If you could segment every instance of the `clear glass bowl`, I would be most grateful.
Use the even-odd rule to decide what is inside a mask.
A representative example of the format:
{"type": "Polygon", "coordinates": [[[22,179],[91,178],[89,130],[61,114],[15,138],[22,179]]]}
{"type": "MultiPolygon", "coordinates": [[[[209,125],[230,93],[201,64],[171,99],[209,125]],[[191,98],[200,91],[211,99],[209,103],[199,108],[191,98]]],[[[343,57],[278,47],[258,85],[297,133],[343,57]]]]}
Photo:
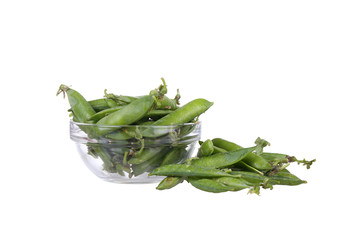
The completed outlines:
{"type": "Polygon", "coordinates": [[[76,144],[77,149],[86,166],[98,177],[106,181],[118,183],[148,183],[161,181],[164,177],[152,176],[148,176],[149,172],[161,165],[180,163],[191,157],[194,151],[196,144],[200,139],[201,131],[201,122],[167,126],[136,125],[112,126],[101,126],[94,124],[87,124],[70,121],[70,137],[76,144]]]}

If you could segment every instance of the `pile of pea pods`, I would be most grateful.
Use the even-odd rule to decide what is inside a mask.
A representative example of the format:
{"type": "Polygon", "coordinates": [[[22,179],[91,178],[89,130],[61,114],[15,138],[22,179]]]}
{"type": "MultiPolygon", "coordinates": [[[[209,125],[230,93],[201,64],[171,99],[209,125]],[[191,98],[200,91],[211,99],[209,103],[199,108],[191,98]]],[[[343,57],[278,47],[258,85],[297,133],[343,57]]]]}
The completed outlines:
{"type": "Polygon", "coordinates": [[[249,189],[249,193],[254,193],[259,194],[260,188],[269,189],[273,189],[273,185],[284,185],[293,186],[307,183],[288,171],[287,168],[291,163],[303,164],[308,170],[315,161],[315,159],[310,161],[304,160],[298,160],[296,157],[285,154],[277,153],[263,152],[263,148],[270,145],[265,139],[257,138],[253,147],[244,148],[233,142],[220,138],[215,138],[200,142],[200,147],[196,157],[190,158],[181,164],[173,164],[165,166],[161,166],[153,170],[150,175],[166,176],[157,187],[158,190],[170,189],[185,180],[190,183],[194,187],[203,191],[217,193],[231,191],[239,191],[245,189],[249,189]]]}
{"type": "Polygon", "coordinates": [[[157,187],[158,190],[170,189],[181,183],[186,181],[199,190],[216,193],[248,189],[250,193],[259,194],[261,188],[266,189],[273,189],[273,185],[284,185],[293,186],[307,183],[290,172],[287,168],[291,163],[303,164],[308,170],[315,161],[299,160],[295,157],[287,154],[264,152],[264,148],[270,145],[265,139],[257,138],[253,146],[245,148],[233,142],[220,138],[208,139],[204,141],[199,141],[200,146],[195,157],[191,157],[186,150],[188,144],[180,144],[173,140],[190,133],[195,129],[193,125],[183,125],[174,132],[161,131],[161,128],[154,132],[143,131],[139,130],[138,126],[177,126],[183,124],[198,123],[199,117],[214,104],[206,99],[198,98],[180,107],[179,102],[180,97],[179,90],[174,98],[167,97],[167,86],[163,78],[162,84],[148,94],[138,97],[119,95],[108,93],[105,89],[103,98],[90,101],[86,100],[80,93],[65,85],[60,86],[57,94],[66,93],[70,106],[69,112],[74,122],[98,126],[98,128],[91,128],[86,125],[80,127],[90,139],[95,139],[99,142],[105,141],[129,142],[129,139],[136,140],[134,145],[120,149],[105,148],[98,144],[87,143],[88,153],[96,158],[100,158],[103,162],[103,170],[112,173],[116,173],[122,176],[126,174],[129,178],[146,173],[150,176],[160,176],[164,177],[157,187]],[[159,147],[143,148],[149,141],[152,145],[155,141],[159,146],[171,138],[173,144],[170,149],[159,147]],[[127,126],[126,128],[116,129],[102,126],[127,126]]]}
{"type": "Polygon", "coordinates": [[[109,93],[105,89],[103,98],[88,101],[77,91],[65,85],[60,85],[57,95],[62,93],[67,95],[70,106],[69,111],[75,126],[80,128],[86,135],[87,154],[96,159],[101,159],[103,163],[103,171],[110,174],[117,174],[129,178],[137,177],[141,175],[147,174],[157,167],[181,162],[190,157],[200,137],[200,127],[199,116],[211,107],[214,103],[202,98],[195,99],[180,107],[179,105],[180,94],[178,90],[174,98],[168,98],[167,93],[167,86],[163,78],[162,84],[147,94],[138,97],[119,95],[109,93]]]}

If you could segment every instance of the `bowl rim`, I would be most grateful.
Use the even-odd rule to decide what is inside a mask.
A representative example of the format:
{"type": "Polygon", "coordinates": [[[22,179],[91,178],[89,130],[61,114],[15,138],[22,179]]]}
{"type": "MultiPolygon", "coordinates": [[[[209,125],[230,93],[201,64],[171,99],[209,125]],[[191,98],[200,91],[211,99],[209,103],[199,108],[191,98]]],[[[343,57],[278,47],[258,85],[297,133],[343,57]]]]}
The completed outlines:
{"type": "Polygon", "coordinates": [[[197,121],[193,123],[174,124],[168,125],[159,125],[155,126],[149,125],[99,125],[95,123],[86,123],[76,122],[72,120],[70,120],[70,124],[72,124],[80,126],[87,126],[103,128],[124,128],[131,127],[150,128],[160,128],[169,127],[173,128],[185,126],[192,126],[201,125],[201,121],[197,121]]]}

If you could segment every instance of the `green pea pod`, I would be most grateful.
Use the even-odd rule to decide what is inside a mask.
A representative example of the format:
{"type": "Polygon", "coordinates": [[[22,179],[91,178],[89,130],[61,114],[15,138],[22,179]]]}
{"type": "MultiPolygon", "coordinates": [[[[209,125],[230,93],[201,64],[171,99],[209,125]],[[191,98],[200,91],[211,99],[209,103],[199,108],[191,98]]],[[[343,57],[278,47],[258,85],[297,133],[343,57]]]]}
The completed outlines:
{"type": "Polygon", "coordinates": [[[110,108],[118,106],[118,104],[114,101],[110,99],[97,99],[89,101],[90,104],[96,112],[97,112],[110,108]]]}
{"type": "Polygon", "coordinates": [[[156,126],[161,126],[174,125],[186,123],[192,120],[196,117],[200,115],[210,108],[213,104],[213,103],[201,98],[200,99],[196,99],[188,103],[156,121],[151,125],[156,126]]]}
{"type": "Polygon", "coordinates": [[[243,148],[243,147],[240,146],[233,142],[231,142],[221,138],[214,138],[213,140],[212,138],[213,145],[226,150],[227,151],[231,151],[243,148]]]}
{"type": "Polygon", "coordinates": [[[252,184],[244,179],[245,178],[241,178],[225,177],[221,177],[216,179],[216,181],[225,185],[231,187],[235,188],[236,190],[240,190],[248,188],[254,186],[254,184],[252,184]]]}
{"type": "Polygon", "coordinates": [[[103,118],[104,117],[116,111],[121,109],[122,108],[124,107],[122,106],[115,106],[117,107],[108,108],[98,112],[93,115],[88,119],[86,120],[88,121],[92,121],[96,122],[103,118]]]}
{"type": "Polygon", "coordinates": [[[115,166],[117,173],[122,176],[125,176],[123,167],[122,166],[120,163],[116,163],[115,166]]]}
{"type": "Polygon", "coordinates": [[[176,147],[178,148],[173,148],[164,158],[164,159],[161,164],[161,166],[178,163],[184,158],[187,154],[186,148],[182,147],[176,147]]]}
{"type": "Polygon", "coordinates": [[[188,178],[188,180],[187,180],[191,185],[200,190],[208,192],[217,193],[225,192],[230,191],[236,191],[236,188],[231,186],[228,186],[222,183],[217,181],[216,179],[202,178],[188,178]]]}
{"type": "Polygon", "coordinates": [[[135,157],[133,157],[127,162],[130,164],[139,164],[149,160],[149,159],[153,158],[165,149],[163,148],[158,147],[156,148],[145,148],[140,152],[142,153],[135,154],[135,157]]]}
{"type": "MultiPolygon", "coordinates": [[[[270,163],[260,156],[256,154],[252,153],[250,153],[244,158],[243,162],[249,165],[250,166],[262,171],[272,170],[272,166],[270,163]]],[[[244,148],[232,142],[219,138],[212,139],[213,145],[219,147],[228,151],[232,151],[235,150],[244,148]]]]}
{"type": "Polygon", "coordinates": [[[103,166],[104,170],[111,173],[116,172],[116,169],[114,164],[111,160],[112,158],[109,152],[104,148],[98,144],[88,144],[93,150],[96,154],[98,156],[101,158],[104,164],[103,166]]]}
{"type": "Polygon", "coordinates": [[[156,189],[161,190],[170,189],[183,182],[184,178],[176,177],[167,177],[163,179],[156,188],[156,189]]]}
{"type": "Polygon", "coordinates": [[[302,184],[307,182],[305,181],[300,179],[294,175],[290,173],[286,168],[278,173],[272,176],[263,176],[255,173],[244,171],[234,171],[230,172],[231,174],[240,175],[242,176],[242,178],[251,183],[258,184],[263,183],[267,181],[269,184],[274,185],[293,185],[291,186],[302,184]]]}
{"type": "Polygon", "coordinates": [[[178,108],[177,103],[178,101],[175,99],[171,99],[169,98],[165,95],[161,97],[161,98],[158,102],[158,104],[156,108],[157,109],[174,110],[178,108]]]}
{"type": "MultiPolygon", "coordinates": [[[[243,171],[231,171],[230,174],[241,175],[243,179],[250,183],[255,184],[260,184],[264,182],[268,177],[261,175],[258,174],[253,172],[243,171]]],[[[276,180],[272,181],[272,184],[279,184],[279,181],[274,181],[276,180]]]]}
{"type": "Polygon", "coordinates": [[[126,105],[138,99],[137,97],[128,96],[118,95],[110,93],[107,93],[107,89],[105,89],[104,92],[104,97],[108,100],[110,100],[114,102],[118,105],[126,105]]]}
{"type": "Polygon", "coordinates": [[[212,168],[206,168],[197,166],[182,164],[169,164],[171,165],[167,165],[161,166],[153,170],[149,175],[167,176],[188,177],[223,177],[227,176],[232,177],[241,177],[237,175],[232,175],[223,170],[216,169],[212,168]]]}
{"type": "MultiPolygon", "coordinates": [[[[106,126],[111,125],[115,126],[124,125],[128,125],[133,123],[139,120],[144,117],[154,104],[154,99],[152,95],[147,95],[136,100],[125,106],[119,110],[110,114],[99,120],[96,124],[99,126],[105,125],[106,126]]],[[[111,132],[115,130],[116,128],[99,127],[97,133],[99,137],[103,135],[111,132]]]]}
{"type": "Polygon", "coordinates": [[[269,176],[270,181],[268,181],[272,184],[274,183],[272,182],[277,182],[277,184],[282,185],[288,185],[292,186],[299,185],[305,183],[307,183],[308,182],[300,179],[296,176],[287,171],[283,171],[283,170],[272,176],[269,176]]]}
{"type": "Polygon", "coordinates": [[[132,138],[134,137],[130,135],[129,136],[128,131],[125,130],[127,129],[121,128],[123,129],[119,129],[114,131],[110,133],[105,135],[105,139],[118,140],[127,140],[132,138]]]}
{"type": "Polygon", "coordinates": [[[89,102],[87,102],[85,98],[78,92],[65,85],[61,84],[57,93],[57,95],[63,92],[65,97],[65,93],[67,94],[69,103],[71,107],[73,114],[77,116],[76,117],[79,122],[85,123],[85,121],[93,115],[95,114],[95,110],[94,110],[89,102]]]}
{"type": "Polygon", "coordinates": [[[131,173],[135,176],[137,176],[147,172],[151,172],[154,169],[158,167],[161,163],[164,157],[168,150],[166,149],[164,149],[152,158],[146,161],[139,164],[133,164],[132,167],[133,172],[131,173]]]}
{"type": "Polygon", "coordinates": [[[312,164],[317,160],[315,159],[308,161],[304,159],[302,160],[298,160],[296,157],[287,155],[288,154],[272,153],[264,152],[260,154],[260,156],[267,160],[267,161],[273,165],[281,163],[288,163],[297,162],[298,164],[302,164],[308,168],[309,169],[312,164]]]}
{"type": "Polygon", "coordinates": [[[214,147],[212,141],[209,139],[205,140],[207,141],[202,142],[198,151],[197,156],[200,157],[204,156],[208,156],[212,155],[212,154],[214,151],[214,147]]]}
{"type": "Polygon", "coordinates": [[[190,164],[193,166],[205,167],[212,168],[220,168],[230,166],[236,163],[241,161],[249,154],[253,151],[255,150],[255,146],[250,148],[244,148],[233,151],[222,153],[215,154],[210,156],[202,157],[197,159],[193,159],[190,164]]]}
{"type": "Polygon", "coordinates": [[[167,115],[168,114],[173,112],[173,110],[163,109],[154,109],[150,111],[146,114],[145,118],[150,118],[154,120],[157,119],[161,118],[167,115]]]}
{"type": "Polygon", "coordinates": [[[228,152],[226,150],[216,146],[213,146],[214,152],[213,150],[213,154],[222,153],[228,152]]]}

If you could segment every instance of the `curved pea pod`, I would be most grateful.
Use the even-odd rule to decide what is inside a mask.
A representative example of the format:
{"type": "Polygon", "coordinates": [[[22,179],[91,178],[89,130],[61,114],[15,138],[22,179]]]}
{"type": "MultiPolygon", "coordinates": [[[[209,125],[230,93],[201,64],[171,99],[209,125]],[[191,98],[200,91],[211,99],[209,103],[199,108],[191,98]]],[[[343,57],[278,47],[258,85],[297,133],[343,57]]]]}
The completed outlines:
{"type": "Polygon", "coordinates": [[[127,162],[130,164],[139,164],[149,160],[159,154],[163,151],[164,151],[164,148],[159,147],[155,148],[156,147],[152,148],[145,148],[139,153],[135,154],[135,157],[133,157],[127,162]]]}
{"type": "Polygon", "coordinates": [[[214,151],[214,147],[212,141],[209,139],[205,140],[207,141],[202,142],[198,151],[197,156],[200,157],[204,156],[208,156],[212,155],[212,154],[214,151]]]}
{"type": "Polygon", "coordinates": [[[104,117],[116,111],[121,109],[122,108],[124,107],[122,106],[115,106],[117,107],[108,108],[98,112],[93,115],[89,118],[88,117],[87,121],[92,121],[96,122],[103,118],[104,117]]]}
{"type": "Polygon", "coordinates": [[[199,98],[199,99],[192,100],[192,101],[179,108],[160,119],[156,121],[151,125],[156,126],[163,126],[181,124],[186,123],[192,120],[196,117],[200,115],[210,108],[213,104],[213,103],[208,101],[204,99],[199,98]]]}
{"type": "Polygon", "coordinates": [[[231,142],[227,140],[220,138],[214,138],[213,140],[212,138],[213,145],[226,150],[227,151],[231,151],[243,148],[243,147],[240,146],[233,142],[231,142]]]}
{"type": "Polygon", "coordinates": [[[222,153],[228,152],[227,151],[219,147],[215,146],[213,146],[214,152],[213,150],[213,154],[222,153]]]}
{"type": "Polygon", "coordinates": [[[273,162],[278,162],[285,163],[289,162],[289,158],[291,157],[285,154],[273,153],[271,153],[264,152],[259,155],[268,161],[272,163],[273,162]]]}
{"type": "Polygon", "coordinates": [[[196,159],[194,159],[189,163],[193,166],[205,167],[212,168],[220,168],[230,166],[235,164],[236,163],[241,161],[253,151],[255,150],[255,147],[251,147],[249,148],[244,148],[233,151],[222,153],[215,154],[210,156],[203,157],[196,159]]]}
{"type": "MultiPolygon", "coordinates": [[[[268,177],[253,172],[243,171],[231,171],[230,174],[241,175],[242,178],[248,182],[252,184],[260,184],[266,181],[267,178],[268,180],[268,177]]],[[[271,182],[273,183],[271,184],[277,184],[280,182],[275,180],[271,182]]]]}
{"type": "Polygon", "coordinates": [[[296,176],[292,174],[288,171],[283,171],[283,170],[272,176],[268,176],[269,180],[269,184],[270,183],[274,185],[276,184],[283,185],[288,185],[292,186],[299,185],[305,183],[307,183],[307,181],[302,180],[296,176]]]}
{"type": "Polygon", "coordinates": [[[267,160],[267,161],[273,165],[281,163],[289,163],[296,162],[299,164],[303,164],[308,170],[312,164],[317,160],[315,159],[309,161],[305,159],[301,160],[298,160],[296,157],[287,155],[288,154],[262,152],[260,155],[260,156],[267,160]]]}
{"type": "Polygon", "coordinates": [[[251,187],[255,186],[254,185],[243,178],[223,177],[219,177],[221,178],[217,178],[216,181],[230,187],[232,187],[236,189],[236,191],[242,190],[251,187]]]}
{"type": "Polygon", "coordinates": [[[80,122],[85,123],[85,121],[93,115],[95,114],[95,110],[94,110],[89,102],[87,102],[85,98],[78,92],[63,84],[61,84],[57,93],[57,95],[58,95],[62,92],[67,95],[69,103],[71,107],[71,110],[76,117],[76,119],[80,122]]]}
{"type": "MultiPolygon", "coordinates": [[[[85,123],[86,119],[96,113],[95,112],[95,111],[92,107],[80,93],[75,90],[72,89],[65,85],[61,84],[57,93],[57,95],[63,92],[65,98],[65,92],[68,97],[68,101],[71,107],[71,111],[73,116],[73,120],[80,123],[85,123]]],[[[93,128],[86,126],[82,125],[78,125],[79,128],[86,133],[89,137],[93,137],[93,128]]]]}
{"type": "Polygon", "coordinates": [[[165,95],[161,97],[157,104],[156,109],[163,109],[170,110],[174,110],[178,108],[177,103],[179,102],[175,99],[170,99],[165,95]]]}
{"type": "Polygon", "coordinates": [[[104,92],[104,97],[108,100],[110,100],[114,102],[118,105],[125,105],[130,103],[138,99],[137,97],[127,96],[122,95],[118,95],[111,93],[107,93],[107,89],[105,89],[104,92]]]}
{"type": "Polygon", "coordinates": [[[146,114],[146,116],[144,117],[148,118],[155,119],[153,120],[161,118],[173,112],[173,110],[163,109],[154,109],[150,111],[146,114]]]}
{"type": "Polygon", "coordinates": [[[105,139],[118,140],[127,140],[133,138],[133,136],[129,135],[128,131],[126,129],[122,128],[105,135],[105,139]]]}
{"type": "Polygon", "coordinates": [[[104,148],[98,144],[91,144],[89,143],[88,145],[94,152],[96,156],[100,157],[104,164],[103,167],[105,171],[112,173],[116,172],[116,168],[114,163],[111,160],[112,158],[109,152],[104,148]]]}
{"type": "MultiPolygon", "coordinates": [[[[272,166],[270,163],[260,156],[254,153],[250,153],[244,158],[243,162],[249,165],[250,166],[262,171],[272,170],[272,166]]],[[[219,147],[228,151],[232,151],[235,150],[244,148],[232,142],[219,138],[214,138],[212,141],[214,145],[215,146],[219,147]]]]}
{"type": "Polygon", "coordinates": [[[187,180],[191,185],[200,190],[208,192],[217,193],[225,192],[230,191],[236,191],[236,188],[231,186],[228,186],[222,183],[217,181],[216,179],[202,178],[188,178],[187,180]]]}
{"type": "MultiPolygon", "coordinates": [[[[111,125],[115,126],[124,125],[128,125],[133,123],[143,118],[152,107],[154,103],[154,99],[152,95],[147,95],[136,100],[125,106],[119,110],[110,114],[99,120],[96,124],[99,126],[105,125],[104,126],[111,125]]],[[[97,132],[98,136],[100,136],[111,132],[115,130],[115,128],[107,127],[99,127],[97,132]]]]}
{"type": "Polygon", "coordinates": [[[158,167],[161,163],[165,154],[166,154],[168,150],[166,149],[161,150],[158,154],[146,161],[139,164],[133,164],[132,167],[132,173],[135,177],[136,176],[140,175],[146,172],[149,172],[158,167]]]}
{"type": "Polygon", "coordinates": [[[115,168],[117,173],[122,176],[125,176],[124,171],[124,169],[122,165],[118,163],[115,163],[115,168]]]}
{"type": "Polygon", "coordinates": [[[118,106],[118,105],[114,100],[110,99],[106,99],[102,98],[104,99],[97,99],[89,101],[90,104],[96,112],[97,112],[110,108],[118,106]]]}
{"type": "Polygon", "coordinates": [[[161,190],[170,189],[174,187],[180,183],[182,183],[184,180],[184,178],[178,177],[167,177],[163,179],[156,188],[156,189],[161,190]]]}
{"type": "Polygon", "coordinates": [[[197,166],[181,164],[169,164],[171,165],[167,165],[161,166],[153,170],[149,175],[149,176],[153,175],[164,176],[187,177],[222,177],[226,176],[233,177],[241,177],[237,175],[232,175],[223,170],[216,169],[212,168],[206,168],[197,166]]]}
{"type": "Polygon", "coordinates": [[[182,147],[176,147],[178,148],[173,148],[170,152],[165,155],[163,162],[162,160],[161,166],[178,163],[184,158],[187,154],[186,148],[182,147]]]}

